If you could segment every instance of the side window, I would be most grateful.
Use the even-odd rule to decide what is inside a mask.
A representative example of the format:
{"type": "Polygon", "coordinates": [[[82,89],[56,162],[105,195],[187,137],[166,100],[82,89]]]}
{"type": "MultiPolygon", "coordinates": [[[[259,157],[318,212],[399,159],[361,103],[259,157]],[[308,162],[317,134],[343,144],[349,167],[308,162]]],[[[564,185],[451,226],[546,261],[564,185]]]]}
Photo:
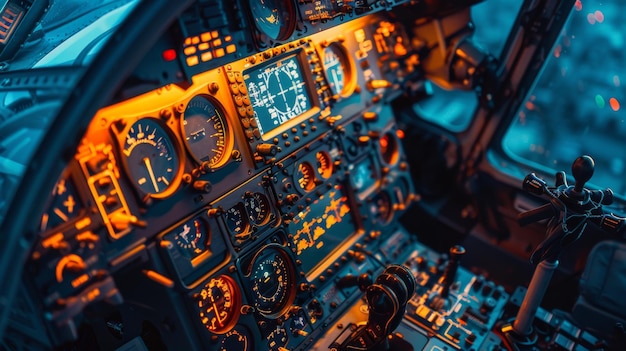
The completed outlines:
{"type": "Polygon", "coordinates": [[[552,52],[539,79],[504,137],[502,146],[509,157],[519,162],[552,173],[563,169],[570,174],[572,161],[580,155],[588,154],[595,160],[596,166],[591,183],[610,188],[618,195],[626,196],[626,105],[626,74],[626,23],[622,17],[626,9],[626,3],[621,0],[608,0],[601,2],[583,1],[579,0],[552,52]]]}
{"type": "MultiPolygon", "coordinates": [[[[475,91],[447,91],[429,82],[432,94],[426,99],[417,103],[414,107],[416,114],[425,120],[438,125],[452,132],[461,132],[467,129],[478,106],[478,101],[475,91]]],[[[522,1],[502,1],[492,0],[480,3],[472,7],[471,11],[473,21],[475,25],[474,39],[483,49],[496,57],[500,55],[514,21],[521,6],[522,1]]]]}

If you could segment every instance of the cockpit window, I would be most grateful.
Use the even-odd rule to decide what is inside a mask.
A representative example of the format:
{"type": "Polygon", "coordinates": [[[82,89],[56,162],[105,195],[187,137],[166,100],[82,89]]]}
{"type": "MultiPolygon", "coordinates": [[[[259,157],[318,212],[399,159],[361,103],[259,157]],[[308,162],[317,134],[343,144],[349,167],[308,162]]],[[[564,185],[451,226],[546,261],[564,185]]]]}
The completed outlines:
{"type": "Polygon", "coordinates": [[[87,66],[139,1],[135,0],[111,0],[95,1],[73,0],[37,0],[29,2],[9,0],[0,5],[0,24],[5,30],[0,31],[0,224],[3,219],[30,161],[55,118],[63,118],[56,114],[83,72],[82,68],[87,66]]]}
{"type": "Polygon", "coordinates": [[[569,173],[573,159],[584,154],[590,155],[595,161],[596,167],[591,183],[611,188],[618,196],[626,197],[626,149],[625,144],[626,124],[625,117],[626,99],[625,50],[626,32],[622,15],[626,9],[626,3],[620,0],[609,0],[601,2],[592,2],[579,0],[553,50],[541,76],[519,111],[503,140],[504,152],[513,159],[550,174],[563,170],[569,173]]]}
{"type": "MultiPolygon", "coordinates": [[[[425,120],[438,125],[452,132],[462,132],[468,128],[478,106],[477,94],[473,91],[466,91],[457,89],[447,90],[429,82],[427,82],[430,96],[414,106],[415,113],[425,120]]],[[[482,49],[495,57],[499,57],[506,41],[508,34],[519,11],[522,2],[496,1],[486,1],[471,7],[471,13],[475,28],[473,39],[482,49]]]]}

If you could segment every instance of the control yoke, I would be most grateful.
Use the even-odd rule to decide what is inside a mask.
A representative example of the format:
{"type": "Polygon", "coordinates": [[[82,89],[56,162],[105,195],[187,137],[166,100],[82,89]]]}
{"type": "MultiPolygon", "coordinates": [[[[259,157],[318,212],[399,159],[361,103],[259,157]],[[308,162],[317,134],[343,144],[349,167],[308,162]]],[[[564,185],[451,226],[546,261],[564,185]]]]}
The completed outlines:
{"type": "Polygon", "coordinates": [[[572,173],[575,179],[575,183],[572,187],[567,184],[565,172],[561,171],[556,174],[556,187],[548,187],[544,181],[533,173],[529,174],[523,181],[523,190],[538,196],[547,196],[551,202],[535,209],[519,214],[518,222],[523,225],[549,218],[547,229],[547,237],[533,252],[530,259],[532,264],[538,264],[534,273],[517,315],[512,325],[505,325],[502,330],[510,341],[518,346],[531,346],[536,340],[532,325],[537,311],[549,284],[553,273],[558,268],[558,259],[563,247],[574,242],[582,235],[589,221],[606,231],[612,233],[620,233],[624,230],[626,219],[604,211],[602,205],[612,204],[613,198],[613,193],[610,189],[600,190],[589,190],[584,187],[585,183],[592,177],[594,169],[594,162],[591,157],[584,155],[576,159],[572,166],[572,173]]]}
{"type": "Polygon", "coordinates": [[[606,231],[610,233],[621,233],[624,229],[626,219],[604,211],[601,205],[610,205],[613,201],[613,193],[611,189],[599,190],[589,190],[584,187],[585,183],[592,177],[594,170],[594,160],[589,156],[584,155],[576,159],[572,166],[572,173],[575,179],[575,185],[568,186],[565,172],[561,171],[556,174],[556,187],[548,187],[546,182],[533,173],[529,174],[523,181],[523,190],[538,196],[546,195],[549,199],[550,203],[520,214],[518,220],[520,226],[550,218],[547,229],[547,238],[536,248],[531,257],[531,262],[536,264],[547,259],[556,260],[560,254],[561,248],[577,240],[582,235],[589,221],[606,231]]]}

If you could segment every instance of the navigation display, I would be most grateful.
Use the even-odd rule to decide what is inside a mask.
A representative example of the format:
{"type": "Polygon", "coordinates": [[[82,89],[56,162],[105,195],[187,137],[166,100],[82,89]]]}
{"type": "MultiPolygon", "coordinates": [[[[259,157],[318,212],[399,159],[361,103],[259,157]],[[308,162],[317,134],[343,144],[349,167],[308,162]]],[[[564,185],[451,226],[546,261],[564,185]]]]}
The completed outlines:
{"type": "Polygon", "coordinates": [[[302,74],[301,66],[295,54],[274,62],[269,65],[259,67],[246,72],[244,77],[257,124],[261,135],[268,133],[290,120],[306,112],[312,108],[311,99],[305,86],[306,82],[302,74]]]}
{"type": "Polygon", "coordinates": [[[330,254],[341,246],[343,242],[354,234],[357,230],[352,218],[347,196],[342,193],[340,189],[335,188],[322,196],[297,215],[290,223],[288,228],[296,247],[296,254],[302,262],[302,270],[309,273],[330,254]]]}

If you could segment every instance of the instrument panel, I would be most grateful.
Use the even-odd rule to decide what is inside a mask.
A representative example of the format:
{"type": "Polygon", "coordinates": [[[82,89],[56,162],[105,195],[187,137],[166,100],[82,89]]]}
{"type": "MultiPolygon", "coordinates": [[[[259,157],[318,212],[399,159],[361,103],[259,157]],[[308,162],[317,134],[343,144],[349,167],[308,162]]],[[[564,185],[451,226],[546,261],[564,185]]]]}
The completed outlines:
{"type": "MultiPolygon", "coordinates": [[[[34,291],[40,291],[44,310],[50,313],[53,328],[73,330],[84,321],[84,310],[110,304],[122,320],[167,321],[159,342],[185,349],[248,350],[302,350],[311,348],[347,310],[353,307],[363,294],[352,278],[364,272],[375,276],[390,262],[409,259],[416,240],[401,228],[398,219],[416,198],[401,140],[405,136],[396,123],[389,101],[401,90],[395,88],[421,74],[412,63],[390,67],[389,62],[413,56],[419,47],[411,47],[403,26],[382,12],[382,2],[348,1],[301,2],[307,22],[293,20],[298,9],[292,1],[240,1],[254,16],[252,33],[258,50],[238,50],[240,32],[209,31],[195,33],[189,23],[184,25],[181,61],[190,77],[190,84],[169,84],[99,109],[69,166],[50,196],[48,208],[41,220],[41,232],[27,267],[35,276],[34,291]],[[324,28],[304,36],[308,27],[324,28]]],[[[116,349],[122,342],[108,321],[99,342],[116,349]]],[[[80,336],[61,332],[57,343],[69,342],[80,336]]],[[[387,6],[398,5],[404,1],[388,1],[387,6]]]]}

